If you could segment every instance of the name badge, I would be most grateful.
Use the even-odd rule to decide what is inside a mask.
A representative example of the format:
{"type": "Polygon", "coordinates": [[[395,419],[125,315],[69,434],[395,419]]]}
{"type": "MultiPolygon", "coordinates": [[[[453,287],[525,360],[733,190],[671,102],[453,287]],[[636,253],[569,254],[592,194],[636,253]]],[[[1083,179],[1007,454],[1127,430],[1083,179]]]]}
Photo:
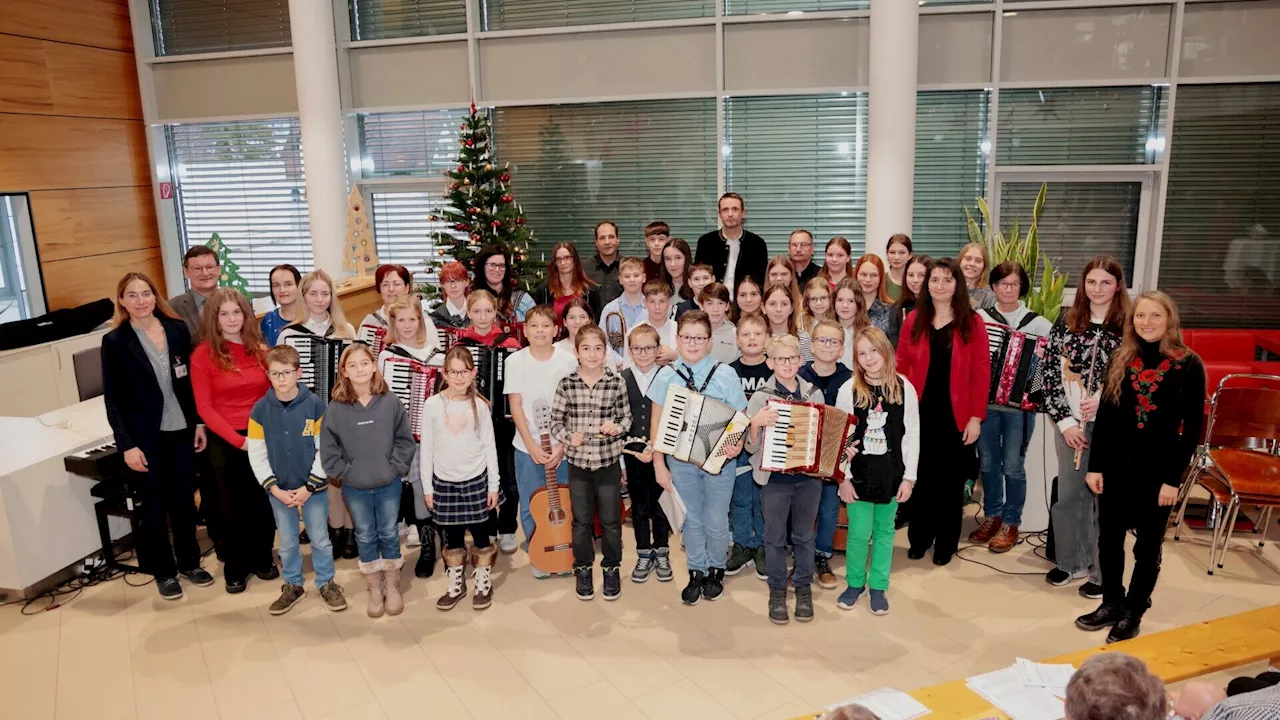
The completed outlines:
{"type": "Polygon", "coordinates": [[[179,379],[185,378],[188,374],[187,364],[179,363],[174,366],[175,377],[179,379]]]}

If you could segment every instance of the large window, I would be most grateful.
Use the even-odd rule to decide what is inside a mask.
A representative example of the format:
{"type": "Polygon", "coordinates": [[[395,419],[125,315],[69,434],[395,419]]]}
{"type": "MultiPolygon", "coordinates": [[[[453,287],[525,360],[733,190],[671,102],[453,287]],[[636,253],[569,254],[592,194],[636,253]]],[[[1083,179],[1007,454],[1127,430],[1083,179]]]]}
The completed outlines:
{"type": "Polygon", "coordinates": [[[403,265],[413,272],[415,284],[436,283],[435,274],[428,272],[427,261],[434,258],[437,251],[432,234],[446,229],[445,223],[431,222],[430,217],[440,208],[443,198],[438,192],[422,191],[374,190],[370,195],[374,233],[380,262],[403,265]]]}
{"type": "Polygon", "coordinates": [[[349,0],[352,40],[373,40],[461,33],[466,33],[466,0],[349,0]]]}
{"type": "Polygon", "coordinates": [[[207,242],[214,232],[222,238],[253,292],[269,292],[269,271],[275,264],[290,263],[307,273],[313,264],[299,124],[297,118],[166,126],[171,166],[174,171],[179,227],[183,249],[207,242]]]}
{"type": "Polygon", "coordinates": [[[1150,86],[1096,88],[1063,88],[1039,90],[1004,90],[1000,93],[997,158],[1000,166],[1149,164],[1160,162],[1164,144],[1164,88],[1150,86]]]}
{"type": "Polygon", "coordinates": [[[953,255],[968,239],[964,208],[976,209],[976,198],[984,196],[990,146],[988,140],[989,94],[982,90],[965,91],[919,92],[917,98],[916,137],[912,238],[914,251],[936,257],[953,255]]]}
{"type": "MultiPolygon", "coordinates": [[[[1143,181],[1126,180],[1114,182],[1092,181],[1051,181],[1046,183],[1046,200],[1038,226],[1038,238],[1041,251],[1048,256],[1058,271],[1068,275],[1068,284],[1073,287],[1079,284],[1079,272],[1092,257],[1102,254],[1111,255],[1121,263],[1128,278],[1133,279],[1135,258],[1143,210],[1143,181]]],[[[1023,236],[1031,219],[1035,199],[1042,184],[1038,180],[1016,180],[1001,183],[1000,208],[1001,227],[1007,232],[1018,222],[1023,236]]]]}
{"type": "Polygon", "coordinates": [[[409,176],[438,178],[457,161],[459,128],[467,112],[463,110],[442,110],[436,111],[368,114],[357,117],[360,140],[362,175],[365,179],[409,176]]]}
{"type": "Polygon", "coordinates": [[[157,56],[281,47],[291,45],[291,36],[288,0],[149,0],[153,30],[155,50],[157,56]]]}
{"type": "Polygon", "coordinates": [[[1177,299],[1185,323],[1202,327],[1276,327],[1280,311],[1280,154],[1280,84],[1189,85],[1179,86],[1172,142],[1163,239],[1160,254],[1159,287],[1177,299]]]}
{"type": "Polygon", "coordinates": [[[28,197],[24,194],[0,195],[0,324],[42,315],[46,310],[28,207],[28,197]]]}
{"type": "Polygon", "coordinates": [[[584,256],[592,255],[592,229],[597,222],[607,219],[618,223],[624,255],[644,256],[643,226],[658,219],[671,225],[673,235],[691,240],[715,227],[716,156],[716,115],[712,99],[502,108],[494,111],[495,144],[499,162],[510,164],[515,198],[522,205],[540,253],[559,241],[577,241],[584,256]]]}

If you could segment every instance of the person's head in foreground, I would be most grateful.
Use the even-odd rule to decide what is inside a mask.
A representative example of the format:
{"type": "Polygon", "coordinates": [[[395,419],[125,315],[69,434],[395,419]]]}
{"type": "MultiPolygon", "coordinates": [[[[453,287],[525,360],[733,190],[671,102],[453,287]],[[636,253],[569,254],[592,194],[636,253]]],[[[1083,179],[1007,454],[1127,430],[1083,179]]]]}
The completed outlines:
{"type": "Polygon", "coordinates": [[[1073,674],[1066,688],[1065,720],[1162,720],[1167,717],[1167,697],[1162,681],[1151,673],[1140,659],[1117,652],[1107,652],[1092,656],[1073,674]]]}
{"type": "Polygon", "coordinates": [[[1227,695],[1224,689],[1210,683],[1202,681],[1190,681],[1185,684],[1177,695],[1174,708],[1176,715],[1185,720],[1199,720],[1214,706],[1226,699],[1227,695]]]}
{"type": "Polygon", "coordinates": [[[864,706],[856,704],[850,704],[837,707],[831,710],[822,716],[820,720],[879,720],[878,716],[864,706]]]}

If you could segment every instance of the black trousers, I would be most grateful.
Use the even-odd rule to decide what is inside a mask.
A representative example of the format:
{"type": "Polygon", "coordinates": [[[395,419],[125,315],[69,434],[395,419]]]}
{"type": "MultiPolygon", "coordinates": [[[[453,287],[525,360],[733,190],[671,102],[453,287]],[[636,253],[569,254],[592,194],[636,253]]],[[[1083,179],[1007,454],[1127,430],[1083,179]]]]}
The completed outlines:
{"type": "Polygon", "coordinates": [[[275,536],[274,516],[266,493],[256,479],[249,463],[247,452],[233,446],[214,433],[209,432],[208,450],[217,490],[215,505],[202,495],[202,506],[206,507],[206,516],[212,515],[219,532],[214,541],[224,562],[224,574],[227,578],[244,579],[249,573],[264,570],[273,564],[273,548],[275,536]]]}
{"type": "Polygon", "coordinates": [[[491,545],[489,521],[472,525],[446,525],[441,527],[444,538],[444,549],[458,549],[465,548],[465,534],[470,529],[475,547],[480,548],[487,548],[491,545]]]}
{"type": "Polygon", "coordinates": [[[962,526],[964,489],[974,447],[963,445],[960,434],[952,423],[949,432],[921,436],[931,444],[927,452],[921,453],[917,480],[908,509],[908,537],[910,548],[922,551],[933,545],[935,557],[953,555],[957,550],[962,526]]]}
{"type": "Polygon", "coordinates": [[[568,481],[573,518],[572,527],[574,563],[576,567],[591,567],[594,563],[594,520],[598,511],[602,532],[602,568],[618,567],[622,561],[621,482],[621,465],[617,461],[598,470],[585,470],[570,463],[568,467],[568,481]]]}
{"type": "Polygon", "coordinates": [[[1242,677],[1231,680],[1228,684],[1226,690],[1228,697],[1264,689],[1280,684],[1280,672],[1266,671],[1254,677],[1242,677]]]}
{"type": "Polygon", "coordinates": [[[670,531],[669,523],[657,500],[663,491],[656,481],[652,463],[645,463],[630,455],[624,455],[622,459],[625,464],[628,489],[631,502],[631,514],[637,550],[641,551],[656,548],[667,548],[670,531]]]}
{"type": "Polygon", "coordinates": [[[196,537],[196,513],[193,476],[194,456],[192,428],[179,431],[160,432],[158,444],[145,454],[148,467],[147,473],[137,473],[130,481],[136,484],[138,502],[134,508],[134,543],[141,569],[160,578],[175,577],[179,571],[189,571],[200,567],[200,550],[196,537]]]}
{"type": "Polygon", "coordinates": [[[1137,473],[1127,474],[1113,473],[1104,478],[1104,489],[1099,498],[1099,529],[1098,552],[1104,595],[1104,603],[1123,606],[1131,613],[1140,616],[1146,611],[1159,574],[1162,557],[1162,546],[1172,506],[1158,506],[1160,483],[1137,473]],[[1134,565],[1127,594],[1124,585],[1126,532],[1131,529],[1135,531],[1136,541],[1133,549],[1134,565]]]}
{"type": "Polygon", "coordinates": [[[514,421],[504,419],[494,421],[495,444],[497,449],[502,493],[502,501],[497,509],[490,512],[490,522],[493,534],[517,534],[519,507],[519,492],[516,480],[513,442],[516,432],[514,421]]]}

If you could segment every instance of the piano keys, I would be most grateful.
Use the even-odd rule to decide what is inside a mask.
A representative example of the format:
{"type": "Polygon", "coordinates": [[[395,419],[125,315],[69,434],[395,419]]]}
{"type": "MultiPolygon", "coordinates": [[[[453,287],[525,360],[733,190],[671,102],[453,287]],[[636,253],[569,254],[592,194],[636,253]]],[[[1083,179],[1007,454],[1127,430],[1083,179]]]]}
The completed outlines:
{"type": "Polygon", "coordinates": [[[320,397],[326,404],[330,401],[333,388],[339,376],[338,371],[342,352],[356,341],[348,339],[328,338],[310,334],[295,333],[286,335],[281,341],[298,351],[300,358],[300,370],[299,381],[320,397]]]}
{"type": "Polygon", "coordinates": [[[519,350],[508,348],[492,348],[468,339],[462,339],[454,343],[466,347],[470,352],[477,371],[476,384],[477,392],[490,402],[494,420],[511,418],[510,405],[504,391],[505,383],[505,365],[508,357],[519,350]]]}
{"type": "Polygon", "coordinates": [[[845,476],[844,452],[853,436],[857,417],[827,405],[771,399],[766,404],[778,410],[778,422],[764,430],[760,450],[760,469],[769,471],[807,474],[826,480],[842,480],[845,476]]]}
{"type": "Polygon", "coordinates": [[[727,459],[726,450],[740,442],[749,425],[749,418],[726,403],[674,384],[668,388],[656,434],[650,441],[654,450],[701,467],[706,472],[718,475],[727,459]]]}
{"type": "Polygon", "coordinates": [[[372,350],[375,357],[387,347],[388,343],[389,328],[385,325],[369,323],[364,323],[359,328],[357,332],[357,339],[369,345],[372,350]]]}
{"type": "Polygon", "coordinates": [[[439,369],[412,357],[393,355],[384,361],[384,378],[390,390],[403,404],[409,417],[415,441],[421,441],[422,415],[427,399],[436,392],[439,378],[439,369]]]}

